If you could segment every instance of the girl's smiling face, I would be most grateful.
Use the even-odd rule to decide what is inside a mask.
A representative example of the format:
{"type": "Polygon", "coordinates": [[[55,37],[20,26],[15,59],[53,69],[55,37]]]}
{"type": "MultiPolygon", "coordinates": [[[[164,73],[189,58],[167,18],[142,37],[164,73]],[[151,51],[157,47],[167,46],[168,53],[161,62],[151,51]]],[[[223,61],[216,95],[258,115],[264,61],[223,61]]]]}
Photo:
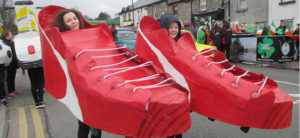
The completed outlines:
{"type": "Polygon", "coordinates": [[[169,31],[168,29],[169,33],[169,36],[173,38],[174,38],[178,35],[179,29],[178,23],[176,22],[172,22],[169,27],[169,31]]]}
{"type": "Polygon", "coordinates": [[[73,12],[68,12],[70,13],[66,13],[63,17],[63,20],[66,27],[70,30],[75,30],[79,29],[79,21],[77,17],[73,12]]]}

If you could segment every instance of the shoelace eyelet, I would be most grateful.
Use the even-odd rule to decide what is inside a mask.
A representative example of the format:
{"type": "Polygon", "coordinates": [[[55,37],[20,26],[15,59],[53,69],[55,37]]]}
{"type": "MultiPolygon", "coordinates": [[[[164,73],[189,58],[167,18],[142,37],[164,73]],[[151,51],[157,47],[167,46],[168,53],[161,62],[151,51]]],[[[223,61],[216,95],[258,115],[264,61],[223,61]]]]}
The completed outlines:
{"type": "Polygon", "coordinates": [[[119,83],[120,84],[123,82],[116,81],[114,82],[112,82],[111,86],[111,90],[114,89],[115,89],[120,87],[119,83]]]}
{"type": "Polygon", "coordinates": [[[232,87],[236,88],[240,85],[238,84],[240,83],[232,82],[230,83],[232,87]]]}
{"type": "Polygon", "coordinates": [[[252,92],[251,95],[252,98],[254,99],[258,99],[260,96],[261,95],[256,92],[252,92]]]}
{"type": "Polygon", "coordinates": [[[223,78],[221,77],[225,76],[220,73],[216,73],[216,77],[223,78]]]}
{"type": "Polygon", "coordinates": [[[197,60],[197,57],[193,56],[190,58],[195,61],[197,60]]]}
{"type": "Polygon", "coordinates": [[[106,78],[103,77],[105,76],[102,76],[98,77],[97,81],[102,81],[106,79],[106,78]]]}
{"type": "Polygon", "coordinates": [[[85,73],[89,72],[94,70],[91,70],[91,68],[87,66],[84,66],[83,68],[83,72],[87,72],[85,73]]]}

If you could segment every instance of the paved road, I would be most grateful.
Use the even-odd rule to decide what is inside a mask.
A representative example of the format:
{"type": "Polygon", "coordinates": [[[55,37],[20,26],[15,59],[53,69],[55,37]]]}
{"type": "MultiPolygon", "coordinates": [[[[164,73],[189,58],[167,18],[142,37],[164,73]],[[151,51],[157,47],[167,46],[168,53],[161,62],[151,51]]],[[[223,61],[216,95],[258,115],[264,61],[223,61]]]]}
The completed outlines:
{"type": "MultiPolygon", "coordinates": [[[[45,100],[48,106],[44,109],[35,109],[33,106],[33,99],[30,92],[30,88],[28,76],[23,76],[18,69],[16,87],[21,93],[19,96],[9,101],[11,105],[8,107],[9,125],[9,129],[7,138],[76,138],[78,124],[76,119],[64,105],[56,100],[46,92],[45,96],[45,100]]],[[[288,128],[280,130],[267,130],[251,128],[249,132],[246,134],[239,130],[239,127],[217,121],[211,122],[206,117],[193,113],[191,114],[192,120],[192,128],[184,134],[184,138],[298,138],[299,136],[299,71],[287,70],[280,69],[264,68],[240,64],[236,65],[242,67],[245,69],[258,73],[263,73],[277,81],[280,88],[292,96],[294,101],[292,125],[288,128]]],[[[115,135],[104,132],[103,138],[121,138],[122,136],[115,135]]]]}

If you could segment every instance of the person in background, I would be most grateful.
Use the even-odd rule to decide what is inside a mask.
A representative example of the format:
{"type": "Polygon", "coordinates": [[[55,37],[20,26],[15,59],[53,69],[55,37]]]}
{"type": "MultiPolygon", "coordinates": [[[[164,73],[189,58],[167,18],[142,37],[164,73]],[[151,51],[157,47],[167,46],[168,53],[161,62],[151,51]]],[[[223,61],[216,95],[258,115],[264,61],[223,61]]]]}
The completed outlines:
{"type": "Polygon", "coordinates": [[[223,25],[221,31],[222,42],[220,51],[222,51],[224,53],[226,50],[226,55],[227,59],[230,59],[230,50],[232,35],[232,30],[228,21],[227,20],[223,20],[223,25]]]}
{"type": "Polygon", "coordinates": [[[212,40],[212,44],[210,45],[216,46],[219,51],[221,48],[221,31],[220,24],[216,21],[215,20],[214,28],[211,30],[210,35],[210,39],[212,40]]]}
{"type": "MultiPolygon", "coordinates": [[[[180,21],[175,17],[171,14],[169,13],[167,13],[163,15],[160,19],[160,29],[167,29],[168,33],[168,35],[176,41],[178,41],[180,39],[181,35],[181,29],[182,27],[180,21]]],[[[182,138],[182,134],[178,134],[180,135],[170,136],[166,138],[182,138]]]]}
{"type": "Polygon", "coordinates": [[[5,97],[6,96],[5,87],[5,73],[6,67],[5,67],[2,65],[0,65],[0,98],[1,104],[5,105],[6,107],[8,104],[5,97]]]}
{"type": "Polygon", "coordinates": [[[35,104],[35,105],[37,109],[46,107],[46,103],[45,105],[43,97],[44,95],[44,76],[43,67],[39,67],[35,68],[31,68],[27,70],[31,85],[31,90],[32,94],[35,104]]]}
{"type": "Polygon", "coordinates": [[[15,89],[15,83],[16,71],[19,67],[19,62],[16,54],[14,41],[13,40],[13,36],[11,32],[6,30],[1,33],[1,38],[3,42],[4,43],[10,47],[12,51],[12,61],[9,66],[7,72],[6,80],[7,82],[8,94],[10,97],[14,97],[18,95],[19,93],[20,92],[15,89]]]}
{"type": "Polygon", "coordinates": [[[263,30],[262,35],[270,35],[270,26],[267,24],[265,24],[263,30]]]}
{"type": "MultiPolygon", "coordinates": [[[[296,41],[295,39],[296,49],[298,54],[297,55],[296,59],[294,60],[299,61],[299,39],[297,39],[296,41]]],[[[297,26],[294,32],[293,31],[293,35],[298,35],[299,37],[300,25],[300,20],[297,24],[297,26]]]]}
{"type": "Polygon", "coordinates": [[[284,35],[285,31],[286,31],[286,27],[287,25],[285,21],[281,21],[280,24],[280,25],[276,30],[276,34],[279,35],[284,35]]]}
{"type": "MultiPolygon", "coordinates": [[[[83,21],[82,20],[79,12],[73,9],[69,10],[64,10],[60,12],[57,14],[54,22],[53,27],[58,27],[61,32],[68,31],[70,31],[80,29],[84,29],[83,21]]],[[[102,132],[101,130],[97,129],[95,129],[83,123],[82,121],[78,120],[79,127],[78,130],[78,135],[77,133],[78,138],[88,138],[89,133],[91,128],[92,131],[93,129],[91,137],[94,138],[101,138],[102,132]]]]}
{"type": "Polygon", "coordinates": [[[204,29],[205,28],[204,23],[202,23],[201,21],[200,26],[198,30],[197,37],[197,43],[200,44],[206,44],[206,39],[207,41],[206,37],[206,33],[204,29]]]}
{"type": "Polygon", "coordinates": [[[110,28],[110,30],[112,33],[112,35],[114,39],[115,42],[117,38],[117,36],[116,38],[117,30],[115,29],[115,25],[113,23],[110,28]]]}

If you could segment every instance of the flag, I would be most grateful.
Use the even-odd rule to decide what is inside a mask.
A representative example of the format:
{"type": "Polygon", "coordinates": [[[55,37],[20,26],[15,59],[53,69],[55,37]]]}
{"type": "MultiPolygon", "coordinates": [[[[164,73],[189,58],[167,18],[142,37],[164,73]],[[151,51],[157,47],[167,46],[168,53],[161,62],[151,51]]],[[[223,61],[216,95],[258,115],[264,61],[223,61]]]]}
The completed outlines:
{"type": "Polygon", "coordinates": [[[250,33],[254,33],[255,31],[256,30],[252,27],[249,27],[247,31],[250,33]]]}
{"type": "Polygon", "coordinates": [[[256,34],[261,35],[263,31],[264,25],[262,24],[260,24],[258,29],[257,30],[256,34]]]}
{"type": "Polygon", "coordinates": [[[256,33],[256,34],[261,35],[263,31],[263,28],[259,28],[256,33]]]}
{"type": "Polygon", "coordinates": [[[273,20],[271,26],[270,24],[271,34],[275,34],[276,32],[276,27],[274,22],[273,20]]]}
{"type": "Polygon", "coordinates": [[[290,24],[287,24],[287,27],[285,31],[285,35],[292,35],[292,32],[290,24]]]}

